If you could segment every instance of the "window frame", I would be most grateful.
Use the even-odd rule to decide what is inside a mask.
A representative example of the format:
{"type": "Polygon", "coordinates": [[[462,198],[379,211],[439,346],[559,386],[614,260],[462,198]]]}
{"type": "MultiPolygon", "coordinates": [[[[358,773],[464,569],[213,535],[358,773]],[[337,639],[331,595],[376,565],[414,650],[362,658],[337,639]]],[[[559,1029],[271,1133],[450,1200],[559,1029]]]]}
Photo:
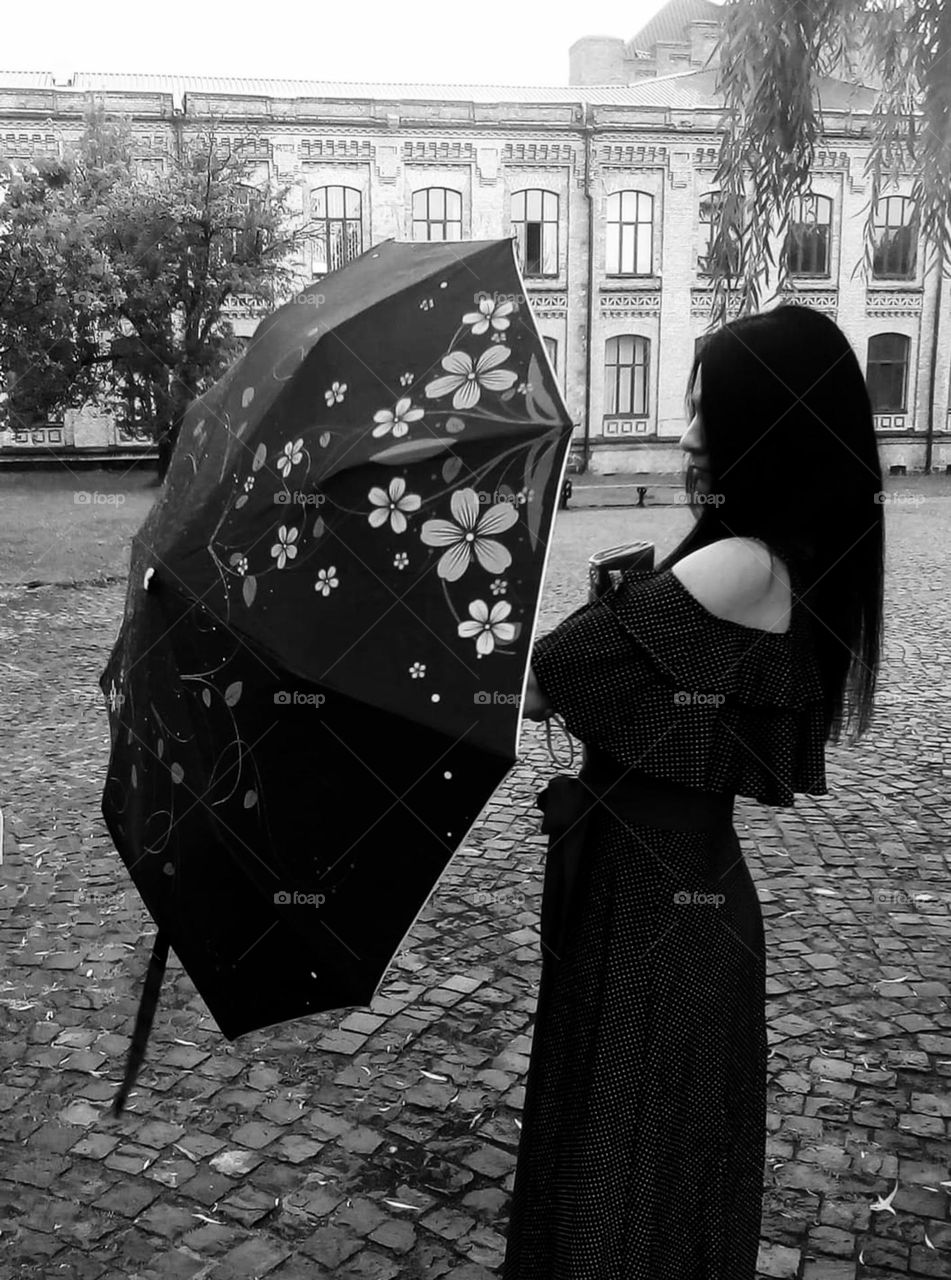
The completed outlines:
{"type": "Polygon", "coordinates": [[[654,260],[655,220],[654,216],[655,196],[650,192],[634,188],[628,188],[608,194],[606,205],[605,230],[605,274],[612,277],[642,278],[654,276],[654,260]],[[634,265],[634,270],[624,270],[625,228],[633,227],[632,261],[634,265]],[[647,269],[642,271],[636,269],[639,255],[638,251],[642,242],[640,229],[647,226],[647,269]],[[625,217],[625,197],[635,196],[635,215],[633,219],[625,217]],[[641,217],[642,200],[647,202],[649,216],[645,219],[641,217]],[[617,217],[612,216],[615,201],[617,217]],[[616,268],[612,266],[616,250],[616,268]]]}
{"type": "Polygon", "coordinates": [[[874,415],[908,413],[909,378],[911,365],[911,340],[909,336],[895,331],[884,331],[868,336],[866,351],[866,383],[874,415]],[[901,390],[901,405],[896,407],[883,407],[876,403],[876,395],[881,389],[882,376],[878,375],[873,379],[871,372],[873,364],[877,369],[898,367],[902,369],[901,390]],[[900,339],[903,360],[877,358],[873,361],[873,343],[879,339],[900,339]]]}
{"type": "MultiPolygon", "coordinates": [[[[913,280],[917,277],[918,265],[918,241],[920,229],[920,222],[918,210],[912,197],[898,193],[880,196],[873,215],[874,243],[871,278],[875,280],[913,280]],[[879,255],[882,250],[879,234],[894,229],[899,230],[907,225],[911,230],[908,238],[909,246],[909,262],[908,269],[904,271],[885,271],[878,268],[879,255]],[[893,224],[889,219],[889,215],[896,202],[901,205],[903,221],[893,224]],[[879,213],[883,204],[885,205],[885,222],[880,221],[879,213]],[[904,217],[907,210],[911,210],[909,219],[905,222],[904,217]]],[[[901,242],[896,237],[896,243],[900,246],[901,242]]]]}
{"type": "Polygon", "coordinates": [[[801,216],[806,201],[811,201],[817,211],[823,204],[827,210],[828,216],[827,221],[819,221],[818,216],[812,223],[807,219],[790,217],[790,223],[786,234],[787,264],[790,275],[802,278],[822,279],[831,277],[832,260],[833,199],[819,192],[809,192],[795,198],[795,206],[801,216]],[[824,247],[824,269],[814,271],[810,270],[795,269],[790,251],[790,244],[794,225],[809,228],[815,227],[826,231],[824,247]]]}
{"type": "MultiPolygon", "coordinates": [[[[709,226],[709,232],[705,239],[706,252],[698,252],[696,268],[697,275],[702,278],[711,278],[716,274],[709,265],[714,237],[715,215],[708,222],[700,216],[705,200],[709,199],[715,201],[722,199],[723,192],[718,189],[708,189],[700,194],[697,204],[697,213],[698,227],[709,226]]],[[[733,263],[734,270],[730,271],[732,277],[737,275],[735,268],[739,263],[733,263]]],[[[739,246],[734,244],[733,248],[738,252],[739,246]]]]}
{"type": "Polygon", "coordinates": [[[311,257],[311,278],[319,278],[347,264],[363,253],[363,194],[360,189],[337,183],[331,183],[311,188],[309,194],[310,224],[323,223],[324,239],[312,233],[309,237],[311,257]],[[325,210],[330,206],[328,192],[337,191],[342,192],[343,215],[319,214],[314,210],[318,197],[322,197],[325,210]],[[318,255],[318,245],[325,245],[326,267],[317,267],[318,255]],[[347,214],[349,195],[356,196],[357,211],[355,215],[347,214]],[[355,228],[358,247],[354,253],[347,248],[355,228]],[[338,240],[333,239],[331,229],[339,225],[342,229],[338,240]],[[343,245],[342,260],[335,261],[335,250],[343,245]]]}
{"type": "Polygon", "coordinates": [[[510,198],[510,223],[513,236],[516,240],[521,271],[524,278],[557,278],[560,273],[560,194],[547,188],[530,187],[512,191],[510,198]],[[540,226],[539,270],[530,270],[528,258],[528,228],[531,224],[540,226]],[[541,197],[541,219],[528,218],[529,198],[533,194],[541,197]],[[549,233],[553,238],[553,253],[546,254],[546,237],[549,233]],[[554,269],[547,271],[543,269],[546,259],[554,262],[554,269]],[[546,217],[546,210],[551,207],[553,201],[554,213],[553,217],[546,217]],[[519,198],[521,198],[522,216],[518,217],[517,212],[519,198]]]}
{"type": "Polygon", "coordinates": [[[411,232],[413,241],[424,241],[437,242],[438,238],[431,237],[430,231],[433,226],[441,224],[444,230],[450,226],[458,224],[458,235],[454,237],[443,235],[442,241],[457,241],[462,239],[463,201],[462,193],[456,189],[439,186],[419,188],[411,194],[411,232]],[[433,193],[441,193],[443,200],[443,209],[445,216],[441,218],[432,218],[431,213],[431,198],[433,193]],[[448,196],[453,196],[458,203],[458,217],[448,217],[448,196]],[[417,202],[420,197],[425,197],[425,214],[421,217],[416,214],[417,202]],[[420,224],[425,227],[426,236],[417,236],[417,228],[420,224]]]}
{"type": "Polygon", "coordinates": [[[604,395],[603,418],[651,418],[650,387],[651,339],[642,334],[623,333],[608,336],[605,340],[604,355],[604,395]],[[621,372],[624,368],[630,370],[628,399],[632,407],[626,411],[617,407],[621,401],[621,372]],[[643,368],[643,409],[634,408],[637,379],[636,372],[637,368],[643,368]],[[621,362],[622,344],[627,339],[633,343],[632,352],[633,358],[630,364],[621,362]],[[638,351],[643,351],[644,357],[643,362],[636,359],[638,351]],[[614,362],[610,358],[613,344],[617,357],[614,362]],[[613,401],[615,408],[608,408],[613,401]],[[614,371],[612,384],[611,370],[614,371]]]}

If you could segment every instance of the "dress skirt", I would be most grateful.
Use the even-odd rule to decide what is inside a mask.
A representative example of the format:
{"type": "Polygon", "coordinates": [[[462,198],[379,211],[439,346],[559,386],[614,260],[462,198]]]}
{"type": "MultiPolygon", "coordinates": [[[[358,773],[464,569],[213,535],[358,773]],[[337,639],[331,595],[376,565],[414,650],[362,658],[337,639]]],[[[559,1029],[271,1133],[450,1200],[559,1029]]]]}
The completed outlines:
{"type": "Polygon", "coordinates": [[[545,946],[502,1280],[754,1280],[760,1232],[766,1133],[765,953],[761,907],[732,824],[732,795],[714,821],[690,821],[703,796],[694,789],[623,778],[573,832],[582,831],[578,871],[557,953],[545,946]]]}

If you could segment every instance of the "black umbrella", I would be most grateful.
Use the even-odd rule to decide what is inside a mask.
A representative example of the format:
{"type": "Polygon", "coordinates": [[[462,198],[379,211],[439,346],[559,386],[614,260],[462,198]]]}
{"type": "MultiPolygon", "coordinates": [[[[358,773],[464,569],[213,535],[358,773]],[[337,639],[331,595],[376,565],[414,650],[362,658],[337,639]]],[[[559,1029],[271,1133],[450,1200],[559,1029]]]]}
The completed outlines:
{"type": "Polygon", "coordinates": [[[173,947],[226,1038],[322,1010],[370,1005],[390,962],[488,799],[518,757],[519,716],[549,539],[572,427],[524,293],[511,239],[409,245],[388,240],[322,280],[261,322],[244,355],[187,412],[161,495],[134,540],[124,621],[100,684],[109,701],[112,747],[102,807],[112,838],[158,928],[117,1113],[141,1063],[168,950],[173,947]]]}

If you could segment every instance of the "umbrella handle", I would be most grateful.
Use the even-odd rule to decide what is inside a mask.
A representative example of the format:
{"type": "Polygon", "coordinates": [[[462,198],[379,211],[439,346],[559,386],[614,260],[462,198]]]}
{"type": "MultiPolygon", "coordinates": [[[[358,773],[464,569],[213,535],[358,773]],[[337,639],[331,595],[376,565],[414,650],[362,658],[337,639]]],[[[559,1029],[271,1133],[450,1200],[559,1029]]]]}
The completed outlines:
{"type": "Polygon", "coordinates": [[[112,1116],[117,1117],[121,1114],[130,1091],[134,1085],[143,1062],[165,970],[170,945],[168,933],[160,928],[155,937],[131,1040],[123,1079],[112,1105],[112,1116]]]}

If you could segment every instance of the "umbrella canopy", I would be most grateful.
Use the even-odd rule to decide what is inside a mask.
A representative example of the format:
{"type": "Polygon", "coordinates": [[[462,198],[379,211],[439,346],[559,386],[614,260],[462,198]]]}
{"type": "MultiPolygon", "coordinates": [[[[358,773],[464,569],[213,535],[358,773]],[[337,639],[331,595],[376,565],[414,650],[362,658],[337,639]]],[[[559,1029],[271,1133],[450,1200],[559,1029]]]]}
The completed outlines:
{"type": "MultiPolygon", "coordinates": [[[[261,322],[243,356],[186,413],[162,492],[134,540],[123,623],[100,683],[109,705],[112,746],[102,810],[118,851],[159,929],[147,1001],[153,1007],[167,946],[173,947],[226,1038],[316,1011],[370,1004],[392,959],[484,805],[517,758],[520,712],[542,581],[572,425],[526,299],[511,239],[444,243],[383,243],[315,284],[261,322]]],[[[136,1052],[140,1058],[151,1012],[140,1009],[136,1052]]]]}

